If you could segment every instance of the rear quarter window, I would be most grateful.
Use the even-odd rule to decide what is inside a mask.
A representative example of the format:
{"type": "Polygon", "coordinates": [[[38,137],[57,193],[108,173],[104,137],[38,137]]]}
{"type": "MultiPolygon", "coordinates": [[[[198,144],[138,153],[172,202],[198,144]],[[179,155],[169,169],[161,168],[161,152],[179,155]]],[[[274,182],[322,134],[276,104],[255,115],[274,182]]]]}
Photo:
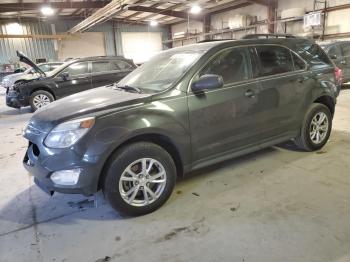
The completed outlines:
{"type": "Polygon", "coordinates": [[[314,43],[310,42],[305,42],[297,45],[297,52],[301,57],[307,61],[312,65],[321,66],[333,66],[333,64],[324,51],[320,46],[314,43]]]}

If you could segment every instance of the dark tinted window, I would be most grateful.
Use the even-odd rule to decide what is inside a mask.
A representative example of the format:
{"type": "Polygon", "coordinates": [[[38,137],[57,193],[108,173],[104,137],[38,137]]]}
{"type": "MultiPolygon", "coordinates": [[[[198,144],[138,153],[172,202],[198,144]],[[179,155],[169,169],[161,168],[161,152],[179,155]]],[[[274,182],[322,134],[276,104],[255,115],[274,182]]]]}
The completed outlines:
{"type": "Polygon", "coordinates": [[[110,65],[109,61],[98,61],[96,62],[92,62],[92,73],[105,72],[112,70],[110,69],[110,65]]]}
{"type": "Polygon", "coordinates": [[[247,49],[235,48],[221,52],[212,60],[200,71],[199,76],[207,74],[214,74],[222,76],[224,81],[224,84],[241,81],[249,79],[251,74],[249,56],[247,49]]]}
{"type": "Polygon", "coordinates": [[[294,69],[297,70],[302,70],[306,68],[306,64],[305,63],[301,58],[296,55],[297,54],[292,53],[292,56],[294,65],[294,69]]]}
{"type": "Polygon", "coordinates": [[[335,57],[340,58],[342,56],[340,46],[338,45],[334,45],[336,46],[331,46],[328,51],[328,55],[331,57],[332,56],[337,56],[335,57]]]}
{"type": "Polygon", "coordinates": [[[294,69],[290,50],[282,47],[276,46],[258,46],[256,48],[258,56],[260,60],[261,67],[260,76],[265,76],[283,73],[295,70],[294,69]]]}
{"type": "Polygon", "coordinates": [[[307,61],[314,65],[322,65],[326,66],[333,65],[332,63],[326,54],[321,47],[316,44],[307,42],[305,42],[302,44],[297,45],[298,53],[298,54],[302,57],[307,61]]]}
{"type": "Polygon", "coordinates": [[[347,57],[348,56],[350,56],[350,43],[343,43],[342,45],[341,43],[342,51],[343,51],[343,55],[347,57]]]}
{"type": "Polygon", "coordinates": [[[88,63],[86,62],[82,62],[80,63],[74,63],[70,65],[65,69],[64,68],[64,72],[66,72],[71,76],[77,75],[84,74],[88,73],[88,63]]]}

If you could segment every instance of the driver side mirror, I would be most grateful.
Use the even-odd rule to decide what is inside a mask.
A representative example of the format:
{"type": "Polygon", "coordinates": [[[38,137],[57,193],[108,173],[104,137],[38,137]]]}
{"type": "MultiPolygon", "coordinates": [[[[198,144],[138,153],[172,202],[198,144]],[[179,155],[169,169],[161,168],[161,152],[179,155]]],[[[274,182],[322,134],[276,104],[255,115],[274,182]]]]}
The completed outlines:
{"type": "Polygon", "coordinates": [[[69,76],[68,72],[64,72],[60,74],[60,76],[63,80],[67,80],[69,77],[69,76]]]}
{"type": "Polygon", "coordinates": [[[213,74],[208,74],[201,76],[199,79],[193,82],[191,88],[194,94],[195,93],[199,93],[204,91],[207,90],[217,89],[223,86],[223,79],[221,76],[213,74]]]}
{"type": "Polygon", "coordinates": [[[338,58],[337,55],[334,54],[329,56],[332,60],[334,60],[338,58]]]}

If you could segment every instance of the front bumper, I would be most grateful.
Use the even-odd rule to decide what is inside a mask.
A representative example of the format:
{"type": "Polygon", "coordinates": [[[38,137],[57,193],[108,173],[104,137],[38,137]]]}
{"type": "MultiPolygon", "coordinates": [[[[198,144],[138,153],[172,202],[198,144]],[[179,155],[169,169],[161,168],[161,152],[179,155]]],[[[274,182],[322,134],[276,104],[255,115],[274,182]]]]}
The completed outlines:
{"type": "Polygon", "coordinates": [[[41,189],[50,194],[57,192],[71,194],[82,194],[88,196],[96,192],[98,188],[98,181],[101,170],[101,167],[99,159],[95,157],[89,158],[81,148],[53,149],[46,148],[43,143],[46,135],[37,130],[35,132],[25,133],[25,138],[29,139],[29,145],[23,160],[23,164],[27,171],[34,177],[34,181],[41,189]],[[55,171],[75,169],[80,167],[81,171],[78,182],[74,185],[57,185],[49,178],[55,171]]]}
{"type": "Polygon", "coordinates": [[[15,91],[9,91],[9,89],[7,89],[6,94],[6,104],[7,106],[15,108],[19,108],[24,107],[29,105],[29,99],[25,97],[20,95],[15,91]]]}

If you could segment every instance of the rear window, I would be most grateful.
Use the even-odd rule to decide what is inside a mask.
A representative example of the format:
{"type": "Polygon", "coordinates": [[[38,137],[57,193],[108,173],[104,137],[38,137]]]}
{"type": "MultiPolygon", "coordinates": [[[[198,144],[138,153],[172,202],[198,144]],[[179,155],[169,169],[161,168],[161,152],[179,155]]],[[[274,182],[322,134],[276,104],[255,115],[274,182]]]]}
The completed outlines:
{"type": "Polygon", "coordinates": [[[297,49],[298,54],[303,58],[308,61],[313,65],[324,66],[332,66],[333,64],[324,51],[320,46],[314,43],[305,42],[301,44],[298,44],[297,49]]]}

